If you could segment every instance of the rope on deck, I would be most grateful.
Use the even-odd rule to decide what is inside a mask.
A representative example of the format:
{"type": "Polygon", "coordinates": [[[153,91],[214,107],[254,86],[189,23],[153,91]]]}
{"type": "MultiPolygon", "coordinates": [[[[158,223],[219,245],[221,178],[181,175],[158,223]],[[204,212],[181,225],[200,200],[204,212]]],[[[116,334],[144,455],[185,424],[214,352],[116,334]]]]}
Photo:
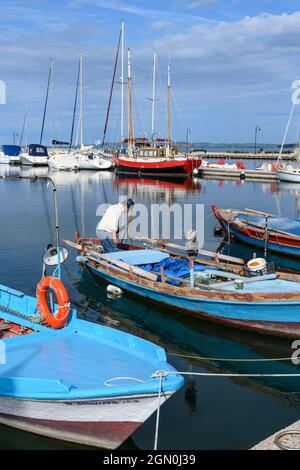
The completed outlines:
{"type": "Polygon", "coordinates": [[[34,315],[30,316],[30,317],[17,311],[10,308],[2,305],[0,303],[0,310],[2,310],[6,312],[20,317],[35,324],[40,324],[44,323],[44,318],[39,314],[38,313],[34,315]]]}

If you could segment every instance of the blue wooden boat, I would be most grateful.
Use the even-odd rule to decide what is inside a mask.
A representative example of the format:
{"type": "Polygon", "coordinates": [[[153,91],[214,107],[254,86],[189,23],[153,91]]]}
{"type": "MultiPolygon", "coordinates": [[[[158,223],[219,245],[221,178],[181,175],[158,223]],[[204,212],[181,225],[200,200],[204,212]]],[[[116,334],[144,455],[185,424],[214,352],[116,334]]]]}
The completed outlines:
{"type": "Polygon", "coordinates": [[[76,260],[96,278],[117,286],[140,297],[193,316],[235,327],[279,336],[300,337],[300,276],[294,274],[270,272],[266,274],[248,277],[246,266],[236,265],[196,258],[194,262],[192,283],[186,257],[167,250],[168,243],[160,242],[160,249],[145,249],[140,246],[126,246],[130,249],[104,255],[99,253],[99,246],[91,239],[78,239],[76,243],[67,241],[68,244],[76,248],[80,252],[76,260]],[[175,270],[170,269],[175,262],[175,270]]]}
{"type": "Polygon", "coordinates": [[[61,329],[50,328],[40,323],[36,299],[14,290],[0,284],[0,423],[61,440],[105,448],[116,448],[134,432],[158,408],[159,377],[153,375],[157,371],[165,370],[172,373],[163,378],[161,404],[183,385],[183,378],[166,361],[165,353],[163,349],[149,342],[129,334],[79,319],[75,310],[71,311],[68,325],[61,329]]]}
{"type": "Polygon", "coordinates": [[[296,257],[300,257],[300,221],[298,218],[278,217],[271,214],[266,214],[252,210],[248,210],[220,209],[215,206],[212,206],[213,211],[223,229],[226,236],[234,237],[246,243],[256,247],[268,250],[285,255],[296,257]]]}
{"type": "MultiPolygon", "coordinates": [[[[41,177],[53,184],[56,237],[56,246],[49,245],[43,256],[43,276],[37,287],[37,299],[0,284],[0,423],[53,438],[104,448],[116,448],[125,440],[163,403],[183,385],[183,379],[172,366],[167,363],[164,349],[149,342],[129,334],[79,319],[75,310],[71,309],[68,295],[60,279],[60,264],[67,258],[67,249],[60,246],[56,190],[54,182],[49,177],[41,177]],[[48,308],[47,288],[54,290],[58,305],[48,308]],[[51,277],[46,275],[46,265],[56,267],[51,277]]],[[[24,179],[21,177],[7,177],[7,179],[24,179]]]]}

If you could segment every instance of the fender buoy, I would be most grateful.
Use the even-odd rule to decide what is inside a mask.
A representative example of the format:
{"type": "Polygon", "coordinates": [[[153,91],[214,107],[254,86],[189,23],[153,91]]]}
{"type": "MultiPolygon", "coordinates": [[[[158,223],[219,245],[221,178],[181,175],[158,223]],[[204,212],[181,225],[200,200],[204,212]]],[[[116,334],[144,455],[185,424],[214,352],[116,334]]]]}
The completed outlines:
{"type": "Polygon", "coordinates": [[[37,288],[36,294],[37,298],[37,308],[39,312],[43,315],[47,324],[48,325],[54,328],[61,328],[67,323],[70,311],[70,303],[68,294],[65,287],[61,281],[57,277],[46,276],[38,283],[37,288]],[[50,312],[47,301],[47,293],[48,289],[53,290],[56,296],[58,305],[58,310],[53,314],[50,312]]]}

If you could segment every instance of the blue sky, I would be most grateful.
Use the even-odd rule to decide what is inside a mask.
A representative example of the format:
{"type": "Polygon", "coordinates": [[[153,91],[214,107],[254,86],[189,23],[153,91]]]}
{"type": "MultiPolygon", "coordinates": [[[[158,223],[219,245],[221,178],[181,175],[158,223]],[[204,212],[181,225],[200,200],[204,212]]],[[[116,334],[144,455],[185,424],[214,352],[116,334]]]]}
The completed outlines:
{"type": "MultiPolygon", "coordinates": [[[[157,52],[158,60],[156,131],[162,137],[166,132],[166,74],[169,54],[172,62],[172,87],[174,95],[172,106],[172,132],[174,139],[185,140],[186,128],[191,128],[191,140],[196,141],[225,142],[253,142],[256,123],[261,126],[260,141],[277,143],[281,141],[291,105],[291,82],[300,78],[300,0],[139,0],[0,0],[0,80],[5,80],[7,87],[7,104],[0,107],[0,143],[11,142],[14,131],[20,134],[26,99],[29,107],[29,140],[33,142],[39,139],[50,57],[55,59],[55,92],[54,96],[55,138],[69,139],[78,59],[81,50],[84,55],[84,134],[86,143],[101,139],[120,24],[121,20],[125,21],[126,47],[131,47],[134,90],[134,126],[136,135],[143,135],[151,129],[151,104],[148,99],[151,95],[151,63],[153,51],[157,52]]],[[[107,138],[117,139],[120,129],[120,85],[116,86],[107,138]]],[[[300,122],[300,107],[295,114],[288,141],[296,141],[300,122]]],[[[46,123],[45,144],[51,139],[51,101],[46,123]]]]}

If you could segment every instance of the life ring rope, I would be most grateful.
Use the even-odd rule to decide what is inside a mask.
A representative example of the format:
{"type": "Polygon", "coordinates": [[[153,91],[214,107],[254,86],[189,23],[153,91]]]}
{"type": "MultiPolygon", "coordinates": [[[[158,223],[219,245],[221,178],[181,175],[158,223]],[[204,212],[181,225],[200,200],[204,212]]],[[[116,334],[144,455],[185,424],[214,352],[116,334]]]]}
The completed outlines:
{"type": "Polygon", "coordinates": [[[46,276],[38,283],[37,288],[36,294],[37,298],[37,308],[40,314],[43,315],[48,326],[55,328],[61,328],[66,325],[69,316],[70,310],[70,303],[68,294],[66,289],[63,283],[56,277],[46,276]],[[47,301],[47,293],[49,289],[53,290],[57,298],[58,307],[56,312],[52,313],[49,309],[47,301]]]}

